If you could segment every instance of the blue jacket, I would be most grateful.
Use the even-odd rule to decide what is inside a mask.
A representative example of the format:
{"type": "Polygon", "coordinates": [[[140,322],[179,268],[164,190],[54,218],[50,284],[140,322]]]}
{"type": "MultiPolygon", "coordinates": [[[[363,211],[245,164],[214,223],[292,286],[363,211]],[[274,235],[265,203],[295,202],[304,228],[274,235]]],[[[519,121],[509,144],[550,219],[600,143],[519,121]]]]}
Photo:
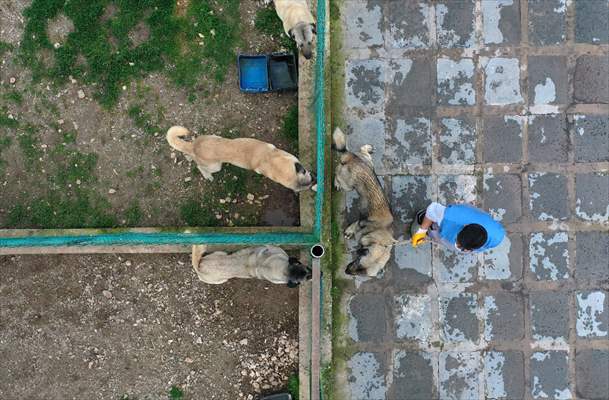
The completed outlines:
{"type": "Polygon", "coordinates": [[[485,244],[474,252],[481,252],[498,246],[502,241],[505,235],[505,231],[501,224],[493,219],[489,214],[472,206],[465,204],[447,205],[440,228],[440,237],[454,246],[456,242],[457,236],[464,226],[470,224],[478,224],[484,227],[487,232],[487,240],[485,244]]]}

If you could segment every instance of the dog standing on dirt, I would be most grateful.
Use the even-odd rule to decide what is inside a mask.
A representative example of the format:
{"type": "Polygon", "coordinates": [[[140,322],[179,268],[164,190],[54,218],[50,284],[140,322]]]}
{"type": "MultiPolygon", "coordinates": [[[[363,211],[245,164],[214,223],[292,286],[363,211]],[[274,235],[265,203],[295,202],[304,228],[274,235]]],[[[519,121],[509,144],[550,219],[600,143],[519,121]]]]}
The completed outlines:
{"type": "Polygon", "coordinates": [[[396,241],[393,237],[392,227],[393,217],[389,204],[382,187],[374,171],[371,155],[372,145],[363,145],[358,153],[348,151],[346,145],[346,137],[340,129],[336,128],[333,134],[334,148],[341,153],[339,164],[336,169],[334,183],[337,189],[350,190],[356,190],[360,197],[360,219],[349,225],[345,231],[345,238],[355,238],[359,245],[355,258],[346,268],[346,274],[376,276],[389,260],[392,248],[396,241]]]}
{"type": "Polygon", "coordinates": [[[315,178],[314,174],[304,168],[296,157],[282,150],[278,149],[273,145],[256,139],[248,138],[227,139],[214,135],[201,135],[190,141],[184,140],[192,134],[185,127],[175,126],[168,130],[166,137],[172,147],[182,152],[196,163],[199,170],[206,179],[213,180],[212,174],[221,170],[223,163],[229,163],[241,168],[252,170],[296,192],[303,191],[309,189],[316,190],[315,178]]]}
{"type": "Polygon", "coordinates": [[[306,0],[273,0],[277,14],[281,20],[286,34],[296,41],[298,48],[306,59],[311,59],[313,52],[313,37],[316,33],[316,29],[315,20],[307,4],[306,0]]]}
{"type": "Polygon", "coordinates": [[[194,245],[192,255],[192,265],[200,280],[209,284],[221,284],[233,278],[253,278],[266,280],[275,284],[285,284],[289,287],[296,287],[301,283],[311,279],[312,275],[311,268],[302,264],[297,258],[288,256],[286,252],[279,247],[267,245],[267,246],[245,248],[230,254],[220,251],[205,255],[206,245],[194,245]]]}

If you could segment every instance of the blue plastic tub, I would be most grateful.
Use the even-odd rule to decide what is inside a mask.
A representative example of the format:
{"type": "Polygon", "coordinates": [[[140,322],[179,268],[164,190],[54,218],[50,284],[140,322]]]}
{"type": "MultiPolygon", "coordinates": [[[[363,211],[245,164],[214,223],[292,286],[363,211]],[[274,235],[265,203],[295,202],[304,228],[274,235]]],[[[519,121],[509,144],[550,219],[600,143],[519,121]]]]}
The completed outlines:
{"type": "Polygon", "coordinates": [[[237,63],[239,74],[240,91],[251,93],[257,93],[268,92],[270,88],[268,70],[268,55],[238,55],[237,63]]]}

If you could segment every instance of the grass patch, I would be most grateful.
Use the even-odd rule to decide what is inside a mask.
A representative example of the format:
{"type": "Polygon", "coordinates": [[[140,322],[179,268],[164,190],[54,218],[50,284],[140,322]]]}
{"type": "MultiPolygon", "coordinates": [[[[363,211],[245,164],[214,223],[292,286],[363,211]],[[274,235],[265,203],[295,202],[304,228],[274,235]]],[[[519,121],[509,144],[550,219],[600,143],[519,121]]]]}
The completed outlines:
{"type": "Polygon", "coordinates": [[[180,207],[180,215],[183,221],[189,226],[209,226],[211,227],[219,225],[219,220],[216,219],[215,214],[212,210],[207,199],[195,196],[184,202],[180,207]]]}
{"type": "Polygon", "coordinates": [[[75,0],[71,1],[51,0],[35,0],[24,12],[26,26],[19,52],[20,60],[32,70],[34,79],[48,78],[58,84],[64,83],[70,75],[88,84],[94,85],[94,95],[101,104],[109,108],[115,104],[120,96],[123,86],[154,71],[166,71],[175,82],[183,86],[194,85],[202,74],[222,82],[228,68],[234,61],[239,29],[239,0],[191,0],[185,17],[174,16],[176,0],[75,0]],[[68,34],[64,42],[57,46],[49,40],[46,31],[49,22],[63,14],[73,22],[74,30],[68,34]],[[116,12],[108,18],[107,7],[113,3],[116,7],[116,12]]]}
{"type": "Polygon", "coordinates": [[[183,399],[183,391],[176,386],[172,386],[169,392],[169,399],[172,400],[179,400],[183,399]]]}
{"type": "Polygon", "coordinates": [[[9,211],[7,221],[8,227],[17,228],[57,228],[64,229],[88,227],[107,228],[117,226],[117,220],[110,210],[110,204],[104,199],[89,191],[77,189],[74,194],[66,194],[56,190],[37,198],[16,205],[9,211]]]}
{"type": "Polygon", "coordinates": [[[297,54],[297,50],[295,42],[285,34],[282,22],[278,16],[273,6],[271,6],[259,9],[256,13],[255,21],[254,24],[257,30],[267,35],[271,36],[274,40],[278,40],[280,46],[297,54]]]}
{"type": "MultiPolygon", "coordinates": [[[[158,124],[154,124],[150,121],[153,119],[151,115],[142,109],[140,105],[132,105],[128,110],[128,115],[133,121],[136,126],[144,131],[147,135],[154,136],[155,133],[159,134],[160,130],[158,124]]],[[[159,123],[162,118],[162,113],[159,113],[159,117],[157,123],[159,123]]]]}
{"type": "Polygon", "coordinates": [[[282,123],[281,132],[284,137],[288,142],[290,149],[294,154],[298,154],[298,139],[299,135],[298,112],[298,107],[299,106],[295,105],[290,107],[288,111],[284,117],[282,123]]]}
{"type": "Polygon", "coordinates": [[[18,105],[21,105],[23,101],[23,97],[21,93],[15,90],[11,90],[4,95],[4,98],[8,101],[12,102],[18,105]]]}
{"type": "Polygon", "coordinates": [[[299,398],[299,379],[298,374],[292,374],[289,378],[288,380],[287,389],[290,394],[291,394],[293,400],[298,400],[299,398]]]}
{"type": "Polygon", "coordinates": [[[2,56],[5,52],[13,50],[14,46],[8,43],[1,41],[0,42],[0,56],[2,56]]]}
{"type": "MultiPolygon", "coordinates": [[[[9,137],[0,137],[0,156],[1,156],[2,152],[9,148],[12,142],[11,138],[9,137]]],[[[5,161],[1,158],[0,159],[0,175],[4,174],[4,169],[6,165],[6,161],[5,161]]]]}
{"type": "Polygon", "coordinates": [[[0,107],[0,127],[11,128],[16,128],[19,124],[17,120],[13,118],[9,118],[9,116],[8,111],[6,107],[2,107],[1,109],[0,107]]]}
{"type": "Polygon", "coordinates": [[[32,164],[38,161],[42,155],[42,151],[38,146],[39,142],[39,138],[37,137],[38,129],[35,127],[30,125],[25,128],[18,137],[17,141],[24,157],[27,162],[26,165],[26,169],[30,169],[32,164]]]}
{"type": "Polygon", "coordinates": [[[126,225],[132,227],[138,227],[142,218],[142,212],[138,202],[134,200],[130,205],[125,212],[125,217],[126,225]]]}

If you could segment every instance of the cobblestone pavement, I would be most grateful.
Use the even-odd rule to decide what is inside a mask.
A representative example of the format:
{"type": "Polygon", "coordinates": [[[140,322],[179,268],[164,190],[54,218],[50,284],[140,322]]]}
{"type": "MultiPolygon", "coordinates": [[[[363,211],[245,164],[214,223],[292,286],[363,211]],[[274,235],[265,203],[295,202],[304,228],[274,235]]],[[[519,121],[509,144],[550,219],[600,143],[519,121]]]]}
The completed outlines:
{"type": "MultiPolygon", "coordinates": [[[[507,227],[508,237],[498,248],[482,255],[460,256],[428,244],[415,250],[408,244],[398,244],[382,278],[356,281],[345,290],[340,307],[346,318],[343,337],[337,342],[347,356],[339,380],[342,399],[451,399],[609,399],[609,0],[429,0],[344,0],[341,11],[344,65],[344,119],[351,149],[369,142],[375,146],[374,161],[396,215],[395,234],[405,240],[413,213],[431,201],[472,203],[488,210],[507,227]]],[[[357,216],[357,199],[353,193],[346,193],[346,220],[357,216]]]]}

